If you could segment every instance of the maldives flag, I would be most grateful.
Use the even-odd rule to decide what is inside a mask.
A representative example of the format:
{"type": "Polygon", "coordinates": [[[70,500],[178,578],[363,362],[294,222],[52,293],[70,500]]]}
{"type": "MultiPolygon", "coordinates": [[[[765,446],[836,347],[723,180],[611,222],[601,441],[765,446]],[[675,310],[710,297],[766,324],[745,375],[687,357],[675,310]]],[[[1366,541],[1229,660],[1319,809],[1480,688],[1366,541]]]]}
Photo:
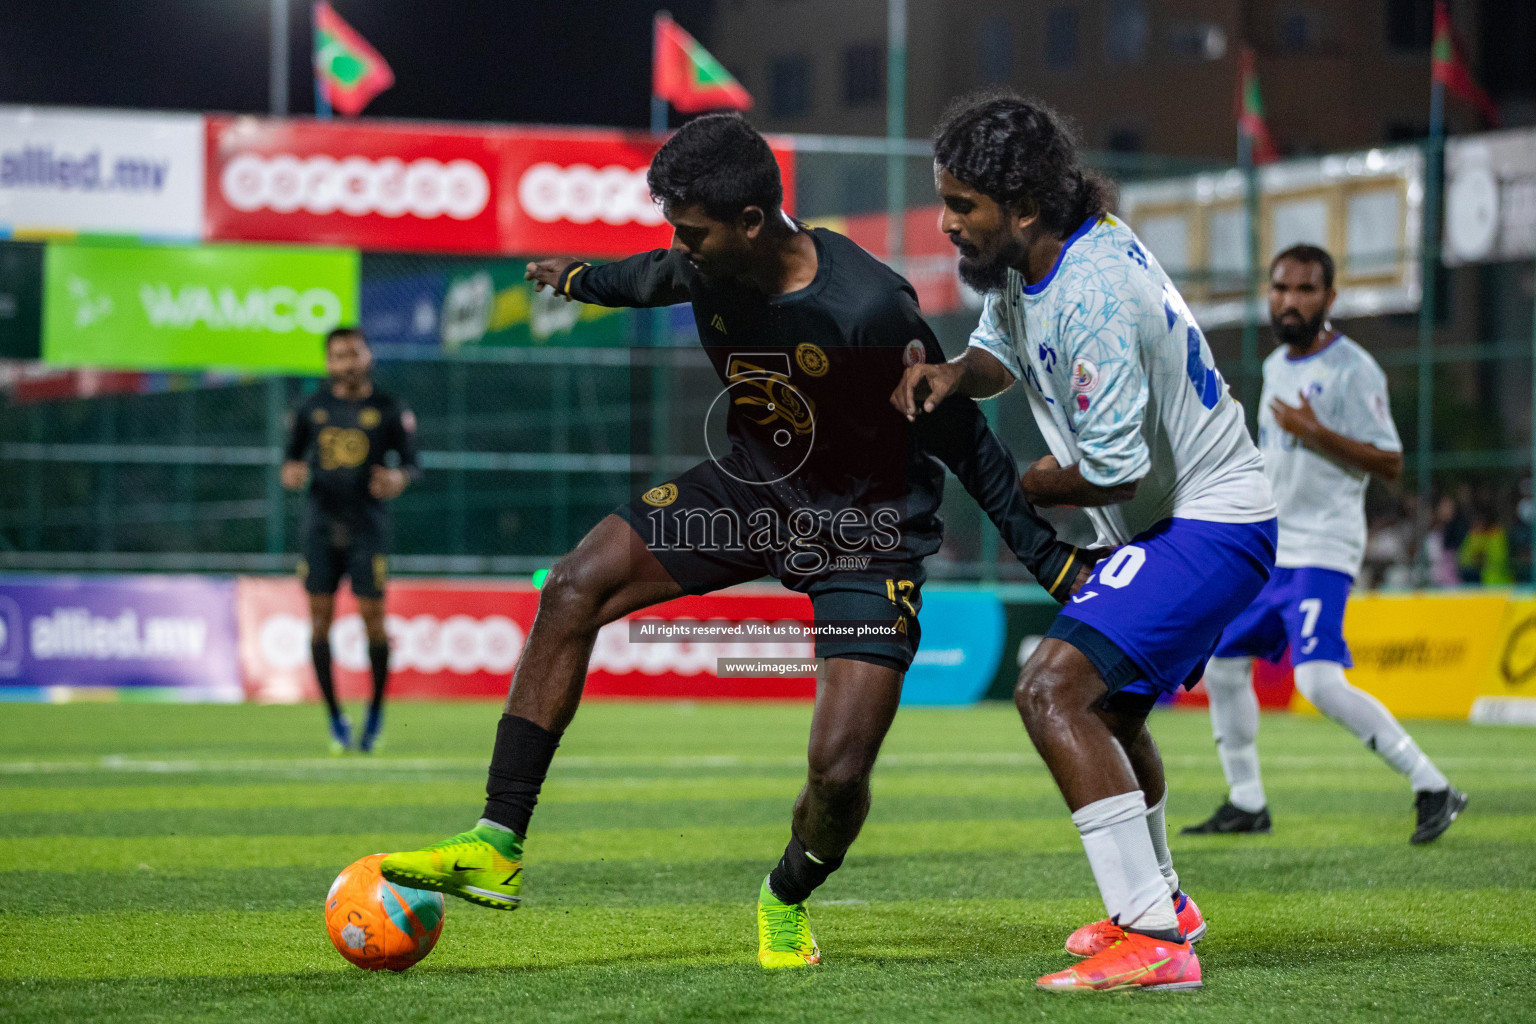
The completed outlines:
{"type": "Polygon", "coordinates": [[[314,62],[317,84],[329,105],[344,116],[356,116],[379,94],[394,85],[393,73],[381,55],[359,34],[335,12],[328,2],[321,1],[314,6],[314,62]]]}
{"type": "Polygon", "coordinates": [[[1490,126],[1497,127],[1500,120],[1499,109],[1492,99],[1473,79],[1465,62],[1460,41],[1451,21],[1447,3],[1443,0],[1436,0],[1434,7],[1434,32],[1431,57],[1432,81],[1442,83],[1449,92],[1475,107],[1490,126]]]}
{"type": "Polygon", "coordinates": [[[654,23],[653,52],[653,95],[667,100],[680,112],[689,114],[725,108],[743,110],[751,108],[752,98],[718,61],[686,31],[675,24],[666,12],[657,12],[654,23]]]}
{"type": "Polygon", "coordinates": [[[1260,165],[1278,160],[1279,155],[1264,117],[1264,112],[1256,69],[1256,61],[1253,49],[1244,43],[1239,50],[1239,74],[1237,112],[1239,132],[1248,135],[1251,140],[1253,164],[1260,165]]]}

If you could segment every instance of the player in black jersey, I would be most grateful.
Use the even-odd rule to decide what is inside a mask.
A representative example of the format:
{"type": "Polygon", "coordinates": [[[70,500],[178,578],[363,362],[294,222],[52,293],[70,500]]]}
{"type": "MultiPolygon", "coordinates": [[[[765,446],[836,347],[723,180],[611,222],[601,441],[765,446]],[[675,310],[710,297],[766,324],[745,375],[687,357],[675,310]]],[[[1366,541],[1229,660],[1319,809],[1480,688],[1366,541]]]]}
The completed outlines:
{"type": "Polygon", "coordinates": [[[768,576],[810,596],[817,626],[833,622],[880,626],[886,636],[817,636],[816,654],[824,660],[812,719],[808,779],[795,805],[791,842],[759,891],[759,962],[765,967],[800,967],[819,961],[804,900],[840,863],[868,813],[870,771],[897,707],[904,674],[917,647],[923,560],[940,546],[943,461],[981,503],[1024,564],[1060,599],[1069,592],[1092,557],[1061,542],[1025,501],[1014,460],[971,401],[940,407],[941,418],[908,424],[887,402],[906,365],[944,359],[906,281],[835,232],[808,228],[784,215],[778,167],[765,141],[737,115],[712,115],[689,122],[659,151],[648,174],[649,186],[675,230],[673,246],[600,267],[564,258],[531,262],[528,277],[570,299],[615,306],[658,306],[690,302],[705,351],[719,375],[729,451],[647,491],[600,522],[550,573],[498,727],[484,816],[474,829],[423,850],[389,855],[380,867],[390,880],[450,893],[489,907],[514,910],[520,900],[522,840],[561,734],[576,713],[595,636],[602,625],[658,602],[768,576]]]}
{"type": "Polygon", "coordinates": [[[334,617],[335,595],[342,574],[348,575],[367,634],[374,693],[357,749],[372,752],[382,726],[389,654],[383,602],[390,531],[385,502],[400,495],[418,474],[414,414],[395,398],[374,388],[371,378],[372,355],[361,330],[343,327],[332,331],[325,340],[328,387],[307,397],[294,411],[282,469],[282,484],[291,489],[310,486],[302,525],[302,557],[297,569],[308,594],[312,625],[311,649],[316,675],[329,712],[333,745],[339,752],[351,746],[351,728],[335,697],[329,631],[334,617]],[[398,466],[386,466],[386,455],[392,451],[398,455],[398,466]]]}

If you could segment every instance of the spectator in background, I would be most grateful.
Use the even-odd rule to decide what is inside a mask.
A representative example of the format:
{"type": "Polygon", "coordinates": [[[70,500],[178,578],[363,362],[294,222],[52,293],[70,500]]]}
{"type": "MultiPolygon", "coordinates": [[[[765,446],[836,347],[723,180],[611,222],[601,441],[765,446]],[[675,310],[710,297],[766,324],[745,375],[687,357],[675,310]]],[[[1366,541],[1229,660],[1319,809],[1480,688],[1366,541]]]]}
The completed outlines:
{"type": "Polygon", "coordinates": [[[1510,570],[1508,534],[1496,513],[1494,503],[1483,498],[1474,505],[1471,528],[1459,549],[1460,581],[1465,584],[1508,585],[1513,583],[1513,576],[1510,570]]]}
{"type": "Polygon", "coordinates": [[[1458,563],[1460,540],[1452,540],[1457,532],[1463,540],[1466,531],[1457,524],[1458,510],[1455,499],[1448,495],[1442,495],[1436,505],[1430,529],[1424,540],[1424,552],[1429,574],[1428,583],[1432,586],[1454,587],[1461,583],[1458,563]]]}
{"type": "Polygon", "coordinates": [[[1404,514],[1402,506],[1394,502],[1378,510],[1370,520],[1361,573],[1356,583],[1363,589],[1375,589],[1385,587],[1397,589],[1412,586],[1412,558],[1414,534],[1414,516],[1404,514]]]}

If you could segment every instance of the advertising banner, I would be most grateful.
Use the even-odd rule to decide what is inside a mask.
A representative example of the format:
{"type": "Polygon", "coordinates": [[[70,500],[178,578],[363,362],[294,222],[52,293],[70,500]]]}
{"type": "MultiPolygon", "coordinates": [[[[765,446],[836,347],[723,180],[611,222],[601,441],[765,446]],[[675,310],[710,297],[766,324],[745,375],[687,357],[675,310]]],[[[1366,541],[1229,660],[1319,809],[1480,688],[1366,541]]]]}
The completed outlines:
{"type": "Polygon", "coordinates": [[[16,577],[0,577],[0,699],[65,700],[104,688],[132,688],[142,696],[191,701],[240,701],[243,695],[235,655],[234,582],[201,577],[16,577]]]}
{"type": "MultiPolygon", "coordinates": [[[[1502,622],[1510,597],[1505,591],[1475,592],[1452,594],[1374,594],[1348,602],[1344,632],[1356,665],[1348,672],[1351,683],[1377,697],[1398,717],[1468,718],[1481,681],[1497,649],[1500,634],[1489,625],[1502,622]]],[[[1311,711],[1311,706],[1298,693],[1292,698],[1291,710],[1311,711]]]]}
{"type": "Polygon", "coordinates": [[[160,247],[49,245],[46,255],[43,358],[56,365],[154,369],[211,368],[283,373],[319,373],[323,368],[322,337],[335,326],[357,322],[358,256],[352,251],[248,246],[160,247]]]}
{"type": "MultiPolygon", "coordinates": [[[[659,143],[650,135],[591,130],[492,128],[457,131],[440,128],[240,117],[208,119],[206,184],[208,237],[217,240],[299,241],[352,246],[378,251],[549,254],[613,257],[669,245],[671,234],[646,187],[645,172],[659,143]]],[[[784,173],[786,196],[793,196],[794,153],[785,145],[775,149],[784,173]]]]}
{"type": "Polygon", "coordinates": [[[524,277],[525,261],[508,259],[469,259],[371,254],[364,256],[361,292],[361,323],[373,344],[440,347],[449,351],[467,347],[544,346],[617,347],[633,342],[632,311],[564,301],[547,289],[538,293],[524,277]]]}
{"type": "MultiPolygon", "coordinates": [[[[644,175],[659,144],[653,136],[602,131],[506,130],[502,133],[501,199],[501,251],[528,254],[567,254],[597,257],[620,257],[670,244],[671,231],[649,193],[644,175]]],[[[795,164],[793,150],[787,142],[769,139],[781,169],[787,208],[793,209],[795,164]]]]}
{"type": "MultiPolygon", "coordinates": [[[[386,626],[392,641],[392,695],[434,699],[503,698],[537,609],[538,593],[531,585],[400,580],[388,588],[386,626]]],[[[810,644],[631,642],[626,619],[600,630],[585,691],[589,696],[737,699],[808,699],[814,695],[814,679],[716,678],[716,660],[721,657],[811,657],[810,644]]],[[[237,583],[241,670],[250,700],[281,703],[312,699],[317,696],[309,652],[310,626],[305,596],[296,579],[246,577],[237,583]]],[[[774,587],[747,587],[705,597],[678,599],[631,618],[780,622],[810,618],[809,599],[774,587]]],[[[371,692],[365,634],[350,592],[342,589],[331,637],[338,693],[349,699],[361,699],[371,692]]]]}
{"type": "Polygon", "coordinates": [[[135,113],[0,106],[0,234],[109,234],[154,239],[197,240],[203,236],[204,121],[200,115],[135,113]]]}
{"type": "Polygon", "coordinates": [[[383,250],[493,252],[497,247],[497,143],[485,131],[455,131],[310,120],[214,117],[208,121],[206,193],[208,237],[213,240],[286,241],[350,246],[383,250]]]}
{"type": "Polygon", "coordinates": [[[1536,725],[1536,601],[1526,597],[1511,599],[1505,609],[1490,659],[1479,685],[1470,716],[1474,721],[1515,724],[1536,725]]]}
{"type": "Polygon", "coordinates": [[[0,359],[36,360],[40,357],[43,262],[44,246],[39,243],[0,242],[0,359]]]}
{"type": "Polygon", "coordinates": [[[911,705],[970,705],[981,699],[993,682],[1003,660],[1005,618],[1002,600],[993,591],[932,589],[925,593],[919,617],[922,632],[920,647],[904,681],[901,701],[911,705]]]}
{"type": "MultiPolygon", "coordinates": [[[[804,623],[812,617],[808,598],[771,585],[750,585],[715,594],[677,599],[611,624],[600,631],[591,658],[585,694],[600,697],[810,700],[816,685],[812,676],[722,678],[716,674],[719,659],[813,658],[812,641],[738,639],[724,642],[636,641],[630,624],[804,623]]],[[[389,585],[386,624],[392,647],[392,695],[432,699],[498,699],[504,696],[537,609],[538,591],[526,584],[399,580],[389,585]]],[[[991,593],[937,592],[924,600],[923,649],[907,678],[903,703],[958,704],[975,702],[992,679],[1002,644],[1002,606],[991,593]]],[[[310,658],[310,624],[306,598],[296,579],[276,577],[239,578],[236,592],[241,670],[248,698],[257,702],[284,703],[318,698],[310,658]]],[[[371,691],[366,639],[353,597],[343,588],[331,637],[338,692],[347,699],[364,699],[371,691]]]]}

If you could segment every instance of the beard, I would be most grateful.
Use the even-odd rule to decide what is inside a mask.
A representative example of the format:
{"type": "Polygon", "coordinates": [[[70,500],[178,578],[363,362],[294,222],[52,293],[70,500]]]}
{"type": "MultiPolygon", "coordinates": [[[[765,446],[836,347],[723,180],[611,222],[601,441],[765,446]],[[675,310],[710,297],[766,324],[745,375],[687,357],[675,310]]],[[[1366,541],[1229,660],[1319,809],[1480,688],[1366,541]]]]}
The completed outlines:
{"type": "Polygon", "coordinates": [[[1289,346],[1298,347],[1308,346],[1321,330],[1326,318],[1326,311],[1321,311],[1313,318],[1309,319],[1298,316],[1285,319],[1272,319],[1272,332],[1278,341],[1289,346]]]}
{"type": "Polygon", "coordinates": [[[1001,291],[1007,283],[1007,271],[1011,265],[1023,262],[1025,255],[1024,245],[1016,239],[1010,239],[990,255],[985,255],[975,246],[967,244],[958,245],[961,255],[958,264],[958,273],[964,283],[978,292],[1001,291]]]}

